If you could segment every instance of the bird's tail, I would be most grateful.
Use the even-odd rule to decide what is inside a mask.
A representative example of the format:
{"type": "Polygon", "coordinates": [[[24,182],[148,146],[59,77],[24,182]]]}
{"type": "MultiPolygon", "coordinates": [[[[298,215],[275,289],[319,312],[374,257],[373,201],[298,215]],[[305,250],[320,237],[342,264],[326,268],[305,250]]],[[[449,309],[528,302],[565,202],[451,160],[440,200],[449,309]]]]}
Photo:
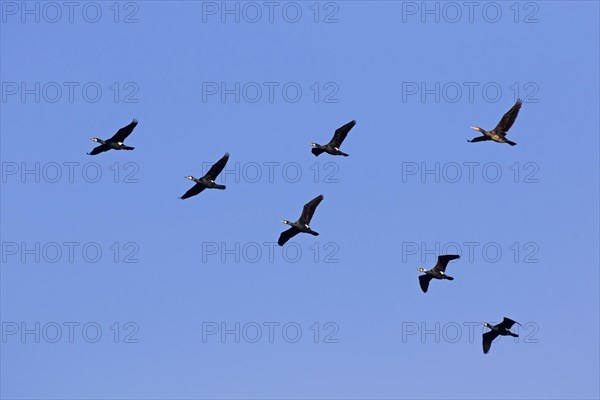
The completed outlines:
{"type": "Polygon", "coordinates": [[[134,147],[128,146],[123,146],[123,148],[121,149],[126,150],[134,150],[134,147]]]}
{"type": "Polygon", "coordinates": [[[452,280],[454,280],[454,278],[450,276],[446,275],[444,275],[445,279],[452,280]]]}
{"type": "Polygon", "coordinates": [[[217,189],[221,190],[225,190],[226,188],[226,186],[224,185],[216,184],[214,188],[217,189]]]}
{"type": "Polygon", "coordinates": [[[509,334],[513,337],[519,337],[519,335],[515,333],[511,332],[509,334]]]}
{"type": "Polygon", "coordinates": [[[315,236],[317,236],[320,234],[318,232],[314,231],[311,230],[310,233],[315,236]]]}
{"type": "Polygon", "coordinates": [[[507,143],[512,146],[515,146],[516,144],[516,143],[511,141],[507,139],[506,138],[506,143],[507,143]]]}
{"type": "Polygon", "coordinates": [[[343,157],[347,157],[350,155],[346,153],[340,151],[340,153],[339,151],[340,155],[345,156],[343,157]]]}

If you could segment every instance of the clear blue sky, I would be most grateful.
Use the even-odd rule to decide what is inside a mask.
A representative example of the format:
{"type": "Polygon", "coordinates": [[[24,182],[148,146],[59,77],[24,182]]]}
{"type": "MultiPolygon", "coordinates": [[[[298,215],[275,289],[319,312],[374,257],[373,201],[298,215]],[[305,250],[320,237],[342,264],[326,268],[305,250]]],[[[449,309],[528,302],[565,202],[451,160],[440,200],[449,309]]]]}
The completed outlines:
{"type": "Polygon", "coordinates": [[[287,3],[227,3],[228,14],[222,2],[160,1],[76,3],[72,6],[2,1],[1,5],[1,155],[2,161],[1,396],[8,399],[395,398],[506,398],[591,399],[599,397],[599,91],[599,5],[593,1],[560,1],[477,3],[472,10],[458,3],[387,2],[287,3]],[[285,226],[278,221],[297,218],[304,204],[319,194],[326,196],[311,223],[321,236],[298,235],[283,251],[272,246],[285,226]],[[491,130],[519,95],[526,101],[508,137],[519,144],[467,143],[475,134],[472,124],[491,130]],[[232,154],[226,171],[217,181],[228,185],[225,191],[209,190],[184,202],[178,199],[191,185],[183,176],[198,175],[227,151],[232,154]],[[505,315],[522,323],[520,340],[501,338],[486,356],[481,351],[481,325],[470,328],[477,321],[499,322],[505,315]],[[427,294],[420,292],[417,267],[433,267],[438,250],[462,254],[447,270],[455,281],[433,281],[427,294]],[[107,138],[134,118],[141,122],[126,142],[136,150],[86,155],[94,146],[91,137],[107,138]],[[342,147],[351,157],[312,156],[309,142],[327,143],[336,128],[355,118],[358,122],[342,147]]]}

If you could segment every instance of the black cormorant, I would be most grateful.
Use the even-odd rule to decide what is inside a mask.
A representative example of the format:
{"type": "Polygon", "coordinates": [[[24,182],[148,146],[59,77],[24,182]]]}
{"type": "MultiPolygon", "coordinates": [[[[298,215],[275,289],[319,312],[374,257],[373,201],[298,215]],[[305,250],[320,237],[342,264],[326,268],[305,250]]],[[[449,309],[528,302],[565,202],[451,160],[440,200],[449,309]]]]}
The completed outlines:
{"type": "Polygon", "coordinates": [[[118,131],[114,136],[107,140],[103,140],[95,137],[90,139],[101,144],[101,145],[94,148],[91,153],[86,153],[89,155],[96,155],[103,152],[107,151],[111,149],[118,150],[133,150],[134,147],[127,146],[123,143],[126,138],[130,135],[138,123],[139,122],[134,118],[130,124],[118,130],[118,131]]]}
{"type": "Polygon", "coordinates": [[[205,189],[218,189],[222,190],[227,189],[225,185],[216,184],[215,180],[220,173],[221,173],[227,162],[229,157],[229,153],[225,153],[225,155],[211,167],[207,173],[201,178],[197,179],[192,176],[184,177],[197,183],[185,193],[180,199],[186,199],[193,196],[197,195],[205,189]]]}
{"type": "Polygon", "coordinates": [[[492,140],[499,143],[507,143],[512,146],[517,144],[505,138],[507,133],[514,123],[516,119],[522,104],[522,100],[518,99],[514,105],[502,118],[496,127],[491,131],[486,131],[479,127],[475,126],[471,127],[473,129],[483,134],[483,135],[467,141],[470,142],[476,142],[492,140]]]}
{"type": "Polygon", "coordinates": [[[422,290],[425,294],[428,290],[429,282],[433,279],[444,279],[453,280],[454,278],[445,274],[445,270],[448,263],[452,260],[460,258],[460,255],[442,255],[438,257],[437,263],[431,270],[427,270],[424,268],[417,268],[418,271],[426,273],[423,275],[419,276],[419,282],[422,290]]]}
{"type": "Polygon", "coordinates": [[[347,156],[349,155],[339,150],[339,148],[346,137],[348,133],[357,122],[353,120],[348,123],[344,125],[336,130],[333,137],[329,143],[325,145],[320,145],[316,143],[309,143],[314,148],[310,151],[316,156],[318,156],[322,153],[325,152],[332,155],[338,155],[347,156]]]}
{"type": "Polygon", "coordinates": [[[290,239],[299,233],[309,233],[315,236],[319,236],[319,233],[312,230],[309,225],[315,211],[320,202],[324,199],[324,195],[320,195],[315,198],[306,204],[305,204],[300,218],[295,222],[291,222],[287,220],[283,220],[280,222],[291,226],[289,229],[281,233],[278,243],[281,247],[290,239]]]}
{"type": "Polygon", "coordinates": [[[482,325],[491,329],[491,331],[487,332],[482,335],[482,339],[483,349],[484,354],[488,353],[491,347],[492,342],[499,336],[508,336],[519,337],[519,335],[512,332],[509,329],[516,323],[520,325],[519,323],[508,318],[504,317],[503,321],[498,324],[493,326],[487,322],[483,322],[482,325]]]}

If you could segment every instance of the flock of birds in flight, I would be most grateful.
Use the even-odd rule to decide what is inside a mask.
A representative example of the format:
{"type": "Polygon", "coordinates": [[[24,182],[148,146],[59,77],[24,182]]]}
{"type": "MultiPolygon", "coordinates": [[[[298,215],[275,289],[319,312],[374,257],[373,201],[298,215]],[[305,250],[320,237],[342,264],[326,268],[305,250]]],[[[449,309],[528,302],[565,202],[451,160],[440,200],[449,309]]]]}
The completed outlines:
{"type": "MultiPolygon", "coordinates": [[[[300,233],[306,233],[316,236],[320,235],[309,226],[318,205],[324,200],[324,195],[319,195],[304,205],[302,212],[297,221],[293,222],[282,220],[281,222],[291,227],[279,235],[278,244],[282,246],[293,237],[300,233]]],[[[470,127],[483,135],[466,141],[471,143],[491,140],[498,143],[506,143],[512,146],[517,144],[505,138],[507,133],[514,123],[521,107],[522,101],[519,98],[509,111],[505,113],[501,120],[493,130],[488,131],[476,126],[470,127]]],[[[206,189],[226,189],[225,185],[217,184],[215,180],[225,167],[229,159],[229,153],[225,153],[223,157],[213,165],[205,175],[200,178],[185,176],[196,184],[183,194],[179,199],[186,199],[197,195],[206,189]]],[[[353,120],[337,129],[329,143],[322,145],[315,143],[309,143],[312,147],[311,152],[316,156],[325,153],[335,156],[342,156],[346,157],[349,155],[339,149],[352,128],[356,125],[357,121],[353,120]]],[[[135,118],[130,124],[118,130],[116,134],[106,141],[95,137],[90,140],[101,144],[91,151],[88,155],[96,155],[109,150],[134,150],[134,148],[124,144],[125,139],[132,133],[138,122],[135,118]]],[[[431,279],[444,280],[453,280],[453,277],[446,275],[445,271],[449,261],[460,258],[460,255],[440,255],[436,264],[432,269],[416,268],[425,275],[419,276],[419,283],[423,292],[427,293],[431,279]]],[[[495,326],[484,321],[482,325],[492,330],[482,335],[483,353],[488,354],[492,343],[498,336],[508,336],[519,337],[509,329],[517,322],[505,317],[503,321],[495,326]]]]}

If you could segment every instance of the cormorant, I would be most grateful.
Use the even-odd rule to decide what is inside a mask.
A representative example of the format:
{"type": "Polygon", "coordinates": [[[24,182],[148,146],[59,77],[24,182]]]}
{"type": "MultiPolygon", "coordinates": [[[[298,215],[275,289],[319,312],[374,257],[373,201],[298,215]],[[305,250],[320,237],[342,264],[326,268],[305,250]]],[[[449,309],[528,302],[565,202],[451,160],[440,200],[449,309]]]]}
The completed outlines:
{"type": "Polygon", "coordinates": [[[91,153],[86,153],[89,155],[96,155],[111,149],[118,150],[133,150],[134,147],[127,146],[123,143],[126,138],[130,135],[138,123],[139,122],[134,118],[130,124],[118,130],[118,131],[114,136],[107,140],[103,140],[95,137],[90,139],[101,144],[101,145],[94,148],[91,153]]]}
{"type": "Polygon", "coordinates": [[[508,318],[504,317],[503,321],[498,324],[493,326],[486,322],[482,322],[482,325],[491,329],[491,331],[487,332],[482,335],[483,352],[486,354],[488,353],[491,347],[492,342],[499,336],[508,336],[519,337],[519,335],[512,332],[509,329],[516,323],[520,325],[519,323],[508,318]]]}
{"type": "Polygon", "coordinates": [[[215,180],[220,173],[221,173],[227,162],[229,157],[229,153],[225,153],[223,157],[213,165],[205,175],[201,178],[197,179],[192,176],[184,177],[197,183],[185,193],[180,199],[186,199],[190,197],[194,196],[200,193],[205,189],[218,189],[222,190],[227,189],[225,185],[216,184],[214,180],[215,180]]]}
{"type": "Polygon", "coordinates": [[[344,125],[336,130],[333,137],[329,143],[325,145],[320,145],[316,143],[309,143],[314,148],[310,151],[316,156],[318,156],[322,153],[325,152],[332,155],[341,155],[347,157],[347,154],[339,150],[339,148],[349,132],[356,123],[357,121],[353,120],[348,123],[344,125]]]}
{"type": "Polygon", "coordinates": [[[514,123],[516,119],[522,104],[522,100],[518,99],[513,106],[507,113],[505,113],[498,125],[491,131],[486,131],[479,127],[475,126],[471,127],[473,129],[483,134],[483,135],[467,141],[470,142],[476,142],[492,140],[499,143],[507,143],[512,146],[517,144],[505,138],[505,136],[514,123]]]}
{"type": "Polygon", "coordinates": [[[460,258],[460,255],[442,255],[438,257],[437,263],[431,270],[427,270],[424,268],[417,268],[418,271],[425,273],[425,275],[419,276],[419,280],[420,286],[423,292],[426,293],[428,289],[429,283],[432,279],[444,279],[453,280],[454,278],[445,274],[445,270],[448,263],[452,260],[460,258]]]}
{"type": "Polygon", "coordinates": [[[315,211],[320,202],[324,199],[324,195],[320,195],[304,205],[302,213],[299,219],[295,222],[291,222],[287,220],[283,220],[280,222],[291,226],[289,229],[281,233],[278,243],[281,247],[290,239],[299,233],[309,233],[315,236],[319,236],[319,233],[312,230],[309,225],[315,211]]]}

